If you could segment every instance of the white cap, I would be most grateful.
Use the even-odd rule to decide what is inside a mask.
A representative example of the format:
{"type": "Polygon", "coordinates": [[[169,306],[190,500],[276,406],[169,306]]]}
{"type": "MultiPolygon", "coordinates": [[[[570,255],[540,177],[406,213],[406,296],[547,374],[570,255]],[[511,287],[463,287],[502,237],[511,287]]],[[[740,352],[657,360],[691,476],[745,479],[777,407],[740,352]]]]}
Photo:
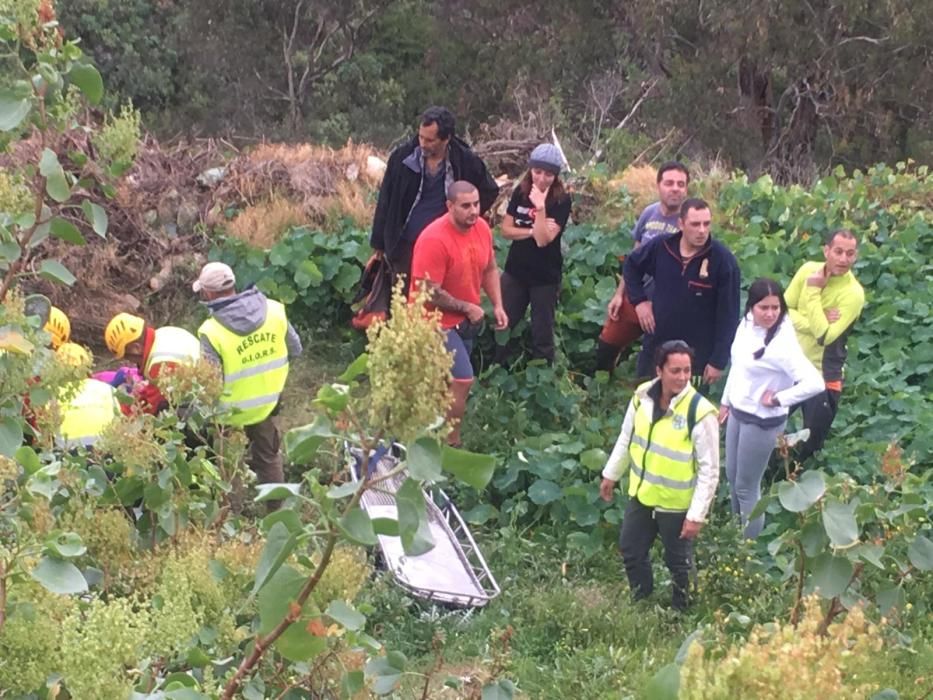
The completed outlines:
{"type": "Polygon", "coordinates": [[[220,262],[210,262],[203,267],[198,278],[192,285],[193,291],[197,293],[201,291],[216,292],[227,290],[235,286],[235,276],[233,271],[227,264],[220,262]]]}

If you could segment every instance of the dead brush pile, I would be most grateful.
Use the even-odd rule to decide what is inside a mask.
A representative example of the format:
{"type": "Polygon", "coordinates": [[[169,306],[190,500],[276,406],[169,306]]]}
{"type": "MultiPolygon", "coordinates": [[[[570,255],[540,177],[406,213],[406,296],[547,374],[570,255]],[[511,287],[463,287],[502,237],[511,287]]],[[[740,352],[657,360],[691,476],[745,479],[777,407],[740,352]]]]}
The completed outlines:
{"type": "MultiPolygon", "coordinates": [[[[101,239],[78,217],[69,217],[86,237],[87,246],[69,246],[51,238],[43,244],[42,257],[58,257],[79,279],[71,289],[37,278],[28,285],[29,290],[43,293],[70,315],[75,339],[97,345],[108,320],[117,312],[152,308],[153,296],[191,295],[188,285],[210,248],[210,233],[222,230],[264,249],[272,246],[291,226],[310,225],[329,230],[332,224],[348,219],[358,226],[368,226],[385,163],[370,147],[351,144],[338,150],[312,145],[262,144],[244,152],[225,140],[206,139],[164,144],[148,134],[140,141],[134,165],[114,184],[110,198],[101,190],[79,192],[106,209],[109,220],[108,237],[101,239]]],[[[39,144],[28,138],[0,157],[0,167],[14,172],[38,160],[39,144]]],[[[77,129],[63,136],[60,158],[68,163],[66,152],[85,154],[94,162],[94,146],[82,130],[77,129]]],[[[151,319],[158,323],[171,319],[151,319]]]]}

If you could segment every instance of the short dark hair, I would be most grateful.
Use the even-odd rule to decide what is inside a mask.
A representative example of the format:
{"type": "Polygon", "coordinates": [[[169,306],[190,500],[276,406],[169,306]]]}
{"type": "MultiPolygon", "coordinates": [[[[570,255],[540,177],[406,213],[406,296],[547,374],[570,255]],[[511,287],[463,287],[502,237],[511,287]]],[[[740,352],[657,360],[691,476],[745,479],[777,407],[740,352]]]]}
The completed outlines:
{"type": "Polygon", "coordinates": [[[431,106],[424,111],[421,116],[421,126],[429,126],[432,124],[437,124],[438,137],[443,140],[447,140],[453,136],[455,132],[455,117],[446,107],[440,106],[431,106]]]}
{"type": "Polygon", "coordinates": [[[689,184],[690,180],[690,173],[686,166],[680,161],[671,160],[663,163],[659,168],[657,172],[657,183],[660,183],[665,173],[671,170],[676,170],[684,173],[689,184]]]}
{"type": "Polygon", "coordinates": [[[688,198],[682,203],[679,216],[683,220],[691,209],[697,210],[710,209],[709,204],[704,200],[700,198],[688,198]]]}
{"type": "Polygon", "coordinates": [[[662,369],[665,365],[670,355],[675,354],[685,354],[689,356],[692,370],[695,357],[694,351],[690,345],[683,340],[676,339],[666,341],[659,346],[655,353],[655,365],[658,369],[662,369]]]}
{"type": "Polygon", "coordinates": [[[447,190],[447,194],[446,197],[448,202],[455,202],[460,194],[471,194],[478,191],[477,187],[471,183],[465,180],[459,180],[452,183],[447,190]]]}
{"type": "Polygon", "coordinates": [[[841,229],[831,230],[824,235],[824,245],[831,246],[836,237],[841,237],[859,242],[854,233],[848,229],[842,228],[841,229]]]}

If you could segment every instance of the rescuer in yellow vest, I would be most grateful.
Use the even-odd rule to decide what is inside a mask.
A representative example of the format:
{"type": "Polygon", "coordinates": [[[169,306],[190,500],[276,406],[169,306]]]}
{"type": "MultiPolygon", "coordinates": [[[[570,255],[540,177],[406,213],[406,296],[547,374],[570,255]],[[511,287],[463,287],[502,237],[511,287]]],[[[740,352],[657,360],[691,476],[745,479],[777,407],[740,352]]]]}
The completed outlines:
{"type": "Polygon", "coordinates": [[[719,478],[719,427],[716,407],[690,385],[693,351],[683,340],[672,340],[662,344],[655,353],[657,378],[638,387],[627,409],[619,437],[603,471],[600,495],[607,502],[612,501],[614,488],[626,466],[630,466],[628,500],[623,517],[619,545],[633,597],[638,600],[653,592],[653,579],[649,553],[654,540],[660,535],[665,551],[665,562],[672,575],[673,587],[672,607],[679,610],[687,608],[689,576],[692,565],[692,542],[702,527],[714,498],[719,478]]]}
{"type": "Polygon", "coordinates": [[[278,483],[284,480],[277,413],[279,401],[288,375],[289,360],[298,356],[302,350],[300,339],[287,319],[285,308],[281,303],[268,299],[253,286],[237,294],[234,272],[227,264],[212,262],[205,265],[192,287],[209,309],[211,317],[198,328],[202,355],[208,361],[221,366],[224,377],[224,392],[221,402],[230,412],[224,423],[243,428],[250,442],[249,466],[256,473],[259,483],[278,483]]]}
{"type": "MultiPolygon", "coordinates": [[[[61,422],[55,437],[55,445],[68,449],[80,446],[92,447],[112,421],[121,416],[115,388],[106,383],[92,378],[81,379],[69,399],[64,398],[71,392],[63,391],[58,398],[58,409],[61,422]]],[[[77,367],[82,366],[91,367],[91,357],[87,350],[76,343],[65,342],[58,347],[56,354],[61,362],[77,367]]]]}
{"type": "Polygon", "coordinates": [[[137,387],[133,392],[145,412],[154,414],[165,407],[166,402],[157,386],[159,376],[175,366],[196,364],[200,357],[200,345],[197,338],[187,330],[171,326],[154,328],[147,324],[143,318],[129,313],[118,313],[108,324],[104,333],[106,345],[119,360],[125,358],[135,363],[146,381],[145,386],[137,387]]]}

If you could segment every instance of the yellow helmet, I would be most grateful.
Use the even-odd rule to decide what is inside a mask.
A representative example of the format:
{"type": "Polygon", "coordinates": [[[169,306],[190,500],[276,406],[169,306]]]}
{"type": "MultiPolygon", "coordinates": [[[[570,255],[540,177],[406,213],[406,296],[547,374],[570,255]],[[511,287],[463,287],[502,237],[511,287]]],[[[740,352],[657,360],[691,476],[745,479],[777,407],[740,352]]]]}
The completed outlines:
{"type": "Polygon", "coordinates": [[[60,345],[56,352],[58,359],[64,364],[76,367],[83,365],[91,365],[91,355],[85,348],[76,343],[71,342],[67,342],[60,345]]]}
{"type": "Polygon", "coordinates": [[[49,313],[49,318],[43,329],[51,335],[51,344],[52,348],[57,350],[61,345],[68,342],[70,338],[71,329],[70,322],[66,314],[59,307],[51,306],[49,313]]]}
{"type": "Polygon", "coordinates": [[[105,344],[118,359],[124,358],[127,345],[140,339],[145,328],[145,321],[140,317],[124,312],[113,317],[106,327],[104,334],[105,344]]]}

